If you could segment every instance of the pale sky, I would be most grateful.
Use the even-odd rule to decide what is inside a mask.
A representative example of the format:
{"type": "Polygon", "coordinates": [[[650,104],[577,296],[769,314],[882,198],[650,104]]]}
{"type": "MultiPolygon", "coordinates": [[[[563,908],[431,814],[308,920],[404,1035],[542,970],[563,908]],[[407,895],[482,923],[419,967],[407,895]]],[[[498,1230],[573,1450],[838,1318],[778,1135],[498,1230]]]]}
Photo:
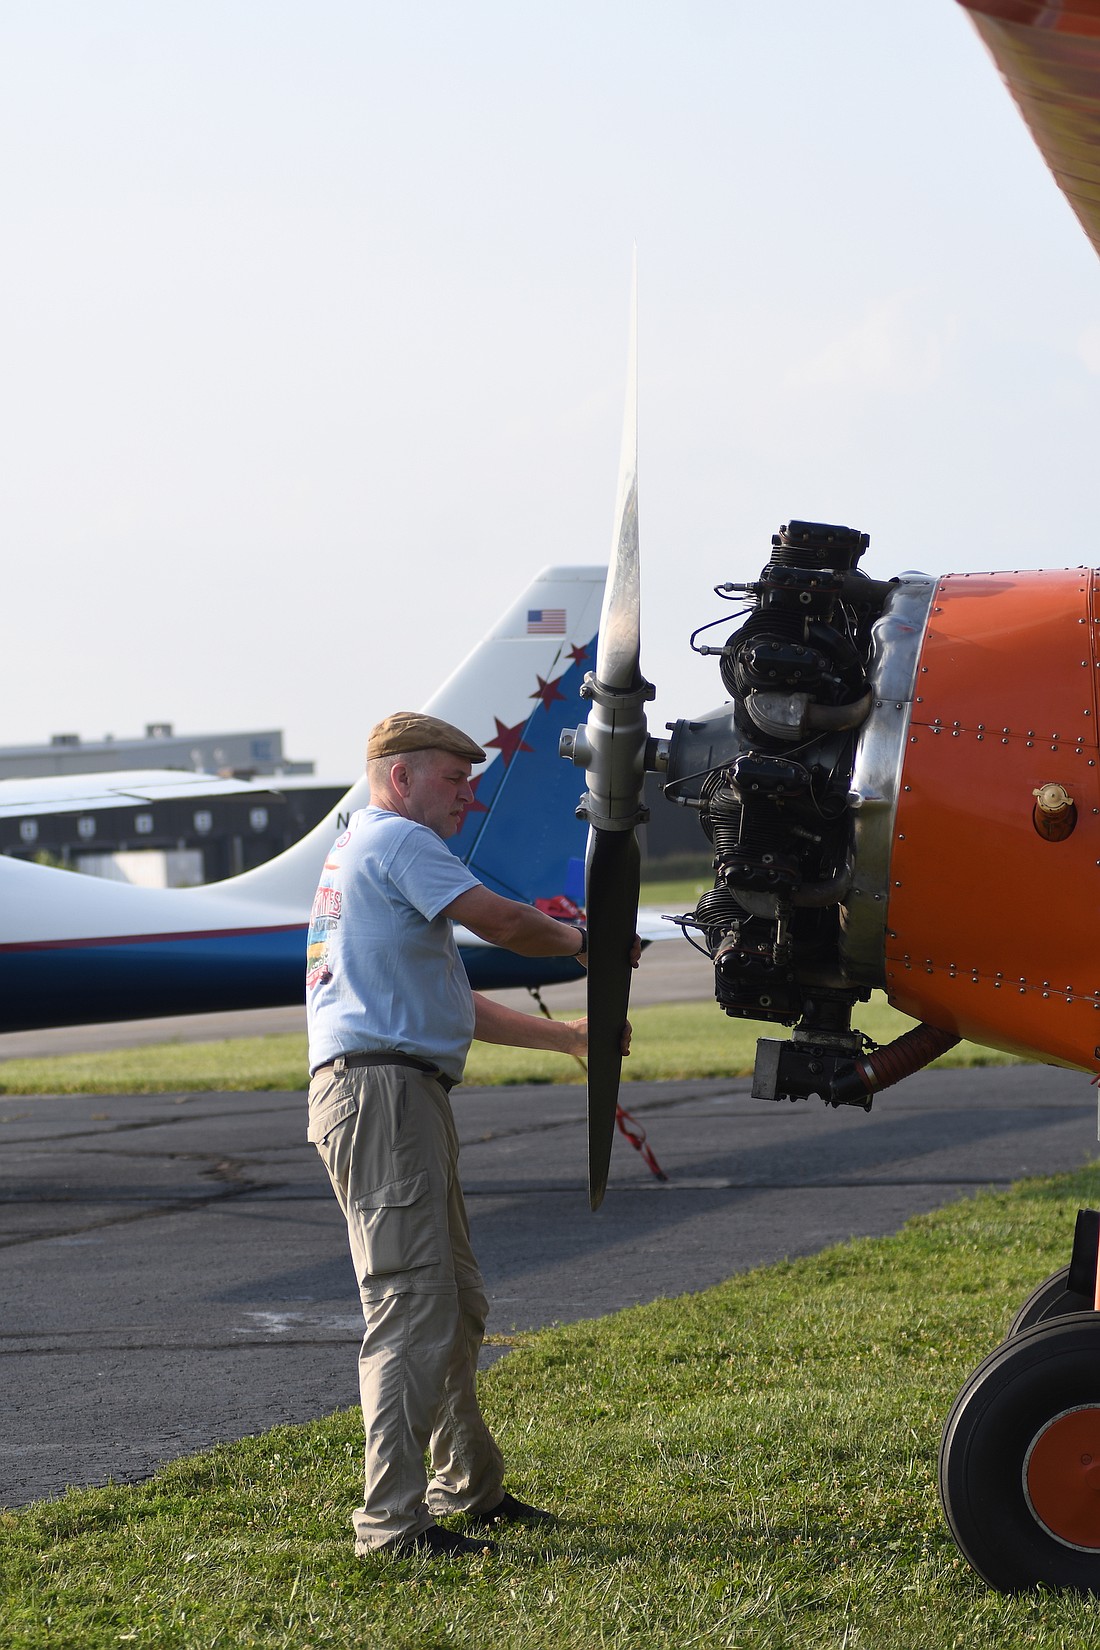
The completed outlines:
{"type": "Polygon", "coordinates": [[[1100,268],[956,0],[386,0],[2,0],[0,7],[0,509],[9,570],[0,682],[0,743],[133,734],[162,719],[184,732],[282,727],[288,755],[351,779],[370,723],[393,708],[421,704],[542,564],[605,561],[610,547],[626,362],[631,246],[638,244],[643,669],[658,688],[651,729],[722,700],[716,663],[690,654],[689,632],[724,611],[711,587],[758,573],[774,530],[794,515],[868,530],[872,574],[1095,563],[1100,417],[1100,268]]]}

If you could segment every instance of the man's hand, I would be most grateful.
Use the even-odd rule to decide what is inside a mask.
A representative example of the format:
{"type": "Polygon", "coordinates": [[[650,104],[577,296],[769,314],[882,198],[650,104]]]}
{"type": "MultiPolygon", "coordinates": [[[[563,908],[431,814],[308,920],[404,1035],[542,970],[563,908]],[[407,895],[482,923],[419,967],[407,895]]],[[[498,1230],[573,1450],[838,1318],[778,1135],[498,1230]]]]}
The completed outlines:
{"type": "MultiPolygon", "coordinates": [[[[629,957],[631,969],[638,969],[642,952],[642,941],[636,933],[632,939],[629,957]]],[[[573,959],[586,969],[589,967],[587,946],[582,951],[576,954],[573,959]]],[[[572,924],[573,928],[580,925],[572,924]]]]}
{"type": "MultiPolygon", "coordinates": [[[[584,1057],[588,1050],[588,1022],[586,1018],[573,1021],[563,1022],[577,1040],[577,1046],[571,1048],[567,1051],[579,1057],[584,1057]]],[[[632,1027],[629,1020],[624,1027],[621,1039],[621,1052],[623,1056],[629,1055],[632,1036],[632,1027]]]]}

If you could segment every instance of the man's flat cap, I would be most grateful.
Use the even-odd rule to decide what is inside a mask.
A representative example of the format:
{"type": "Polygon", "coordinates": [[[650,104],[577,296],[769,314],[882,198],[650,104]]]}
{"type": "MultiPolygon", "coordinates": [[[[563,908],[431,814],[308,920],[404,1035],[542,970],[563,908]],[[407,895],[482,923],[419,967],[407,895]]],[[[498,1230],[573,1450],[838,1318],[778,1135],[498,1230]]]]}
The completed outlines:
{"type": "Polygon", "coordinates": [[[475,764],[486,761],[486,752],[463,732],[445,721],[422,713],[402,711],[388,716],[371,730],[368,741],[367,756],[369,761],[427,749],[438,749],[461,757],[475,764]]]}

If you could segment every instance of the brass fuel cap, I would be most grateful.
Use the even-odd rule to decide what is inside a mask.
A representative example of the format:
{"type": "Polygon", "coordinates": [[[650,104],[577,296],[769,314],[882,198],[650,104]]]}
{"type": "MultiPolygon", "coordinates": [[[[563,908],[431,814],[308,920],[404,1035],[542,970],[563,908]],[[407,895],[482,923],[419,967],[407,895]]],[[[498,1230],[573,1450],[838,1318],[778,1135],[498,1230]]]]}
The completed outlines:
{"type": "Polygon", "coordinates": [[[1061,783],[1049,782],[1033,790],[1034,803],[1033,822],[1039,835],[1048,841],[1062,841],[1071,834],[1077,823],[1077,810],[1072,798],[1061,783]]]}

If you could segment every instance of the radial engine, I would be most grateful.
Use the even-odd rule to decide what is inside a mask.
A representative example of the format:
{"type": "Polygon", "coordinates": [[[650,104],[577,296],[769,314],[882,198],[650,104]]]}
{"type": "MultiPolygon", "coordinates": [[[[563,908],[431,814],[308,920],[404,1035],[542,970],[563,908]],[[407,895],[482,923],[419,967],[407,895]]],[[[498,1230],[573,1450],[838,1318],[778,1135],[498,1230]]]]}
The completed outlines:
{"type": "Polygon", "coordinates": [[[669,738],[652,744],[647,765],[662,773],[667,800],[695,810],[713,850],[714,885],[680,921],[714,960],[716,1002],[731,1016],[795,1027],[789,1040],[760,1040],[752,1093],[777,1100],[819,1094],[829,1103],[869,1106],[872,1093],[921,1066],[957,1039],[924,1025],[881,1052],[851,1024],[853,1007],[881,983],[891,824],[918,646],[935,582],[919,574],[880,583],[858,570],[869,535],[847,527],[792,521],[773,536],[770,560],[753,583],[719,585],[716,594],[747,604],[747,615],[720,647],[692,640],[698,653],[717,655],[728,702],[703,716],[668,724],[669,738]]]}

